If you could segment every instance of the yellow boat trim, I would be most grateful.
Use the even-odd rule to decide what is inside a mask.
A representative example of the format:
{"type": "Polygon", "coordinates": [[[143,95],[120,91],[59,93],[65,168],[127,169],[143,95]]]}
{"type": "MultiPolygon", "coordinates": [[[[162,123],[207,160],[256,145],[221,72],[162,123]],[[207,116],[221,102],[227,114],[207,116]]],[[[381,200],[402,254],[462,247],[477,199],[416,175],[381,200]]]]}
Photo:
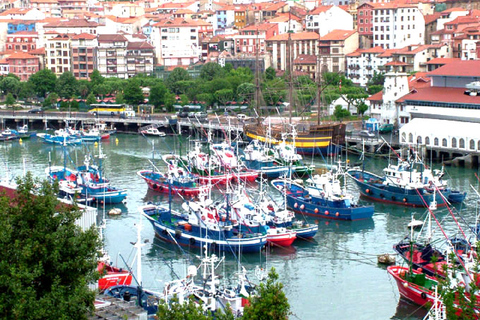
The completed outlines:
{"type": "MultiPolygon", "coordinates": [[[[329,146],[331,141],[331,138],[327,137],[321,137],[317,138],[308,138],[309,140],[315,139],[313,141],[304,142],[295,140],[295,147],[298,148],[325,148],[329,146]]],[[[267,139],[266,137],[257,135],[250,133],[247,132],[246,134],[249,138],[258,140],[262,142],[274,144],[278,144],[282,141],[279,141],[275,139],[267,139]]],[[[292,145],[292,141],[286,141],[286,143],[292,145]]],[[[303,138],[306,140],[307,138],[303,138]]]]}

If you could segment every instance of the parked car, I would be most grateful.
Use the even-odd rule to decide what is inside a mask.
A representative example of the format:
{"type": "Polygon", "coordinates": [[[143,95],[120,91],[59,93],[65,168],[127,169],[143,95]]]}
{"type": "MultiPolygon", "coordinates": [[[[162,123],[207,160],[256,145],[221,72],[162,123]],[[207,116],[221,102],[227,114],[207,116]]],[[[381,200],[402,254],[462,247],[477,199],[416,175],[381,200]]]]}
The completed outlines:
{"type": "Polygon", "coordinates": [[[178,113],[178,117],[181,118],[187,118],[189,114],[189,113],[185,111],[182,111],[178,113]]]}
{"type": "Polygon", "coordinates": [[[237,118],[240,120],[245,120],[249,118],[247,115],[243,114],[237,114],[237,118]]]}
{"type": "Polygon", "coordinates": [[[28,113],[40,113],[44,110],[40,107],[38,108],[33,108],[29,110],[28,109],[28,113]]]}
{"type": "Polygon", "coordinates": [[[207,118],[208,116],[209,115],[205,112],[196,112],[195,115],[197,118],[207,118]]]}
{"type": "Polygon", "coordinates": [[[375,134],[374,133],[367,130],[363,130],[361,131],[357,134],[361,137],[371,138],[375,137],[375,134]]]}
{"type": "Polygon", "coordinates": [[[380,126],[379,131],[381,133],[389,133],[393,131],[394,125],[392,124],[382,124],[384,125],[380,126]]]}

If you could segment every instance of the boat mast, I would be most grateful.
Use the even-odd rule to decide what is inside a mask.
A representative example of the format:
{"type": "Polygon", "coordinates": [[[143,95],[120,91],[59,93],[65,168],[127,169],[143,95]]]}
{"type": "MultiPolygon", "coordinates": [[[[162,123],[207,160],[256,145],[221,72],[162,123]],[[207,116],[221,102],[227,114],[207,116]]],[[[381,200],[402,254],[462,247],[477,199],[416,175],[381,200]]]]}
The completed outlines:
{"type": "Polygon", "coordinates": [[[289,16],[288,33],[287,48],[288,68],[287,68],[289,72],[289,93],[288,91],[289,99],[289,123],[291,126],[292,122],[292,118],[293,98],[293,81],[292,83],[293,77],[292,78],[293,70],[293,62],[291,48],[291,36],[292,32],[291,27],[291,13],[289,8],[289,16]]]}

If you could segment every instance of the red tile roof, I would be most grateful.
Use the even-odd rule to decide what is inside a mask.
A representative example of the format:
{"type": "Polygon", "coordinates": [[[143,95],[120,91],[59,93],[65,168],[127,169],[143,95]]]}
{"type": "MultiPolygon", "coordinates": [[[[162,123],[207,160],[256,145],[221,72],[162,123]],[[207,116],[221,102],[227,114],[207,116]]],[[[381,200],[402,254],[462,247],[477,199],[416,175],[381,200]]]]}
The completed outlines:
{"type": "Polygon", "coordinates": [[[396,102],[402,102],[407,100],[412,101],[423,101],[440,102],[454,104],[473,104],[480,105],[480,97],[476,96],[464,95],[465,88],[439,87],[429,87],[427,88],[421,88],[417,89],[413,92],[402,97],[396,102]]]}
{"type": "Polygon", "coordinates": [[[409,90],[416,89],[430,87],[431,87],[431,78],[427,77],[426,72],[417,72],[414,76],[409,76],[408,80],[409,90]]]}
{"type": "Polygon", "coordinates": [[[435,21],[439,18],[440,18],[442,14],[439,12],[434,12],[436,13],[424,15],[425,25],[427,25],[435,21]]]}
{"type": "Polygon", "coordinates": [[[39,59],[38,57],[24,52],[16,52],[11,54],[7,57],[6,58],[7,60],[16,59],[39,59]]]}
{"type": "Polygon", "coordinates": [[[82,34],[77,34],[71,35],[71,39],[73,40],[84,39],[89,40],[96,39],[97,36],[95,35],[90,34],[86,33],[80,33],[82,34]]]}
{"type": "Polygon", "coordinates": [[[311,55],[301,54],[297,56],[297,58],[292,62],[295,64],[316,64],[317,62],[317,58],[315,55],[311,55]]]}
{"type": "Polygon", "coordinates": [[[127,41],[127,38],[125,36],[118,34],[100,34],[102,35],[98,35],[98,42],[123,42],[127,41]]]}
{"type": "Polygon", "coordinates": [[[460,60],[458,61],[454,61],[443,66],[433,71],[428,74],[430,76],[445,76],[468,77],[480,77],[480,60],[460,60]]]}
{"type": "Polygon", "coordinates": [[[383,99],[383,91],[379,91],[381,92],[378,92],[372,95],[368,98],[367,99],[367,100],[372,101],[382,101],[383,99]]]}
{"type": "Polygon", "coordinates": [[[85,19],[72,19],[70,20],[54,22],[45,25],[44,28],[69,27],[97,27],[99,24],[97,22],[89,21],[85,19]]]}
{"type": "Polygon", "coordinates": [[[272,28],[276,28],[277,26],[276,24],[268,23],[261,23],[263,24],[251,25],[247,26],[241,29],[240,31],[255,31],[259,30],[262,31],[266,31],[272,28]]]}
{"type": "Polygon", "coordinates": [[[459,58],[435,58],[433,59],[432,59],[425,63],[428,64],[426,65],[431,64],[431,65],[438,64],[445,64],[454,62],[462,60],[459,58]]]}
{"type": "Polygon", "coordinates": [[[143,50],[141,49],[148,50],[153,50],[155,47],[150,44],[146,42],[128,42],[127,49],[134,50],[143,50]]]}
{"type": "Polygon", "coordinates": [[[334,5],[324,6],[326,5],[322,5],[315,8],[308,13],[310,15],[317,15],[323,12],[325,12],[332,8],[333,6],[334,5]]]}
{"type": "Polygon", "coordinates": [[[330,41],[341,40],[345,40],[357,32],[356,30],[340,30],[336,29],[338,30],[334,30],[322,37],[321,36],[321,40],[330,41]]]}
{"type": "MultiPolygon", "coordinates": [[[[320,38],[319,34],[314,32],[302,32],[298,33],[292,33],[290,38],[294,41],[305,40],[319,40],[320,38]]],[[[290,33],[283,33],[270,38],[266,41],[287,41],[290,33]]]]}
{"type": "Polygon", "coordinates": [[[407,66],[412,64],[404,63],[406,62],[396,61],[391,61],[384,65],[387,66],[407,66]]]}

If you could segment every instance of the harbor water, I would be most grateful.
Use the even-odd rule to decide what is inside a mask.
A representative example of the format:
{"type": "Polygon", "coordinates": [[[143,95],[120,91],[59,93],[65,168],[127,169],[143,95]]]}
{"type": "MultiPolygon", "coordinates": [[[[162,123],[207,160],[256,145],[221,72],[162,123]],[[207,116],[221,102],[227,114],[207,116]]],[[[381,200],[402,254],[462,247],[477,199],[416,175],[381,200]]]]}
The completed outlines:
{"type": "MultiPolygon", "coordinates": [[[[290,303],[292,312],[291,319],[423,319],[427,310],[400,299],[395,282],[388,274],[385,267],[377,264],[377,256],[384,253],[393,253],[392,246],[408,235],[407,227],[413,212],[416,219],[423,219],[426,210],[421,208],[407,208],[376,203],[373,219],[349,222],[307,218],[308,221],[317,223],[320,229],[313,241],[296,241],[291,248],[270,248],[260,253],[240,256],[226,255],[226,262],[218,272],[227,280],[238,270],[238,259],[247,270],[249,279],[253,282],[258,282],[255,270],[259,268],[265,270],[275,267],[290,303]]],[[[135,255],[133,244],[137,238],[137,224],[142,223],[142,281],[144,287],[156,291],[163,291],[164,283],[186,275],[186,269],[189,264],[199,264],[199,252],[165,243],[155,238],[153,228],[138,212],[137,208],[147,202],[168,203],[168,196],[149,191],[146,184],[135,172],[151,167],[152,145],[154,140],[156,164],[160,168],[165,168],[158,155],[174,152],[185,152],[186,137],[180,145],[178,137],[147,138],[137,135],[118,134],[110,137],[110,141],[101,142],[102,150],[107,156],[103,163],[105,174],[115,186],[129,190],[126,203],[99,209],[99,222],[103,213],[114,207],[122,209],[122,214],[118,216],[106,216],[105,247],[116,265],[124,266],[123,260],[131,264],[135,255]]],[[[12,175],[21,176],[26,171],[31,171],[35,177],[44,178],[50,155],[52,165],[63,165],[64,147],[44,144],[38,138],[19,142],[1,142],[0,147],[0,160],[7,165],[12,175]]],[[[476,170],[446,167],[446,177],[451,187],[468,192],[465,203],[454,208],[457,218],[464,228],[474,224],[476,215],[478,198],[471,188],[472,184],[478,191],[478,182],[475,176],[476,170]]],[[[98,147],[92,144],[68,147],[67,165],[82,164],[86,152],[98,153],[98,147]]],[[[435,212],[438,219],[449,235],[460,234],[447,209],[440,209],[435,212]]],[[[386,159],[366,159],[365,169],[379,174],[388,163],[386,159]]],[[[308,163],[313,162],[318,168],[332,160],[318,157],[304,160],[308,163]]],[[[282,196],[270,186],[269,192],[276,201],[282,201],[282,196]]],[[[347,182],[347,186],[358,198],[358,192],[352,180],[347,182]]],[[[247,186],[252,190],[259,190],[259,183],[247,186]]],[[[174,199],[174,206],[180,207],[181,199],[174,199]]],[[[441,239],[442,234],[437,230],[434,236],[441,239]]],[[[221,191],[214,191],[216,197],[221,197],[221,191]]],[[[440,164],[433,164],[434,168],[440,169],[440,164]]]]}

